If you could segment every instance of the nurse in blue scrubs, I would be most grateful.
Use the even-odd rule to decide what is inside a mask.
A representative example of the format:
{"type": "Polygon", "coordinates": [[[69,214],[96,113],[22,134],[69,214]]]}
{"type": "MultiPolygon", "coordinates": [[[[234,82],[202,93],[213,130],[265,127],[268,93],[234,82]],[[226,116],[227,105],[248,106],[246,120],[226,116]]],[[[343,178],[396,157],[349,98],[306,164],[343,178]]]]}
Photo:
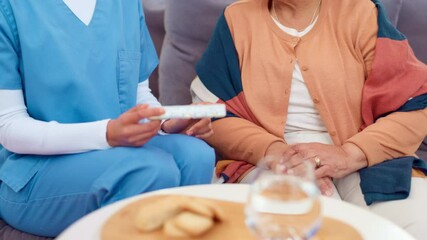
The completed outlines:
{"type": "Polygon", "coordinates": [[[161,126],[160,121],[148,121],[149,117],[162,114],[163,110],[148,88],[148,77],[157,64],[157,57],[144,21],[141,0],[47,0],[39,1],[17,0],[0,0],[0,196],[0,217],[16,229],[37,235],[54,237],[72,223],[91,211],[121,199],[157,189],[210,182],[214,165],[214,151],[200,139],[212,134],[209,119],[195,120],[169,120],[162,124],[162,131],[182,134],[158,135],[161,126]]]}

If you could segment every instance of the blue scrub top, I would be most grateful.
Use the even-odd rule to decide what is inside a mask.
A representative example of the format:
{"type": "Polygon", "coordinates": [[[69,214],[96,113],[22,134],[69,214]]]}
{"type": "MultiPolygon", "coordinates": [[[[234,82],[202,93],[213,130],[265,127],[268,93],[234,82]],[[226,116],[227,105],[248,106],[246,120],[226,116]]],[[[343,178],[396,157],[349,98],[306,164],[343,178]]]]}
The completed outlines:
{"type": "MultiPolygon", "coordinates": [[[[141,0],[97,0],[93,17],[88,27],[72,12],[62,0],[0,0],[0,89],[23,90],[27,109],[32,118],[43,121],[56,121],[60,123],[82,123],[117,117],[122,113],[136,105],[137,84],[147,79],[159,62],[145,23],[141,0]]],[[[7,151],[0,146],[0,180],[16,191],[20,190],[38,170],[41,161],[49,156],[19,155],[7,151]]]]}
{"type": "Polygon", "coordinates": [[[0,0],[0,89],[23,89],[28,111],[31,117],[44,121],[57,121],[61,123],[76,123],[87,122],[110,118],[115,118],[136,104],[137,83],[146,80],[158,63],[156,52],[145,24],[141,0],[97,0],[93,18],[88,26],[81,22],[62,0],[25,1],[21,0],[0,0]]]}

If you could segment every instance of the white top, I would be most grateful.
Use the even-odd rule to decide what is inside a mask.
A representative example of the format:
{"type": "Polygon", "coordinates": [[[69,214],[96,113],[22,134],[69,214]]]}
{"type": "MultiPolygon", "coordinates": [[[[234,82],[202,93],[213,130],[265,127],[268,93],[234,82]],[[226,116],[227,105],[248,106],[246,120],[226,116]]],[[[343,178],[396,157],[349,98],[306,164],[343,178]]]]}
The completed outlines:
{"type": "Polygon", "coordinates": [[[90,23],[92,19],[95,10],[96,4],[96,0],[63,0],[64,2],[73,13],[78,18],[86,25],[88,26],[90,23]]]}
{"type": "MultiPolygon", "coordinates": [[[[294,68],[292,78],[287,120],[285,127],[285,139],[288,144],[307,142],[319,142],[327,144],[333,143],[314,104],[303,78],[298,61],[297,61],[294,68]]],[[[297,37],[302,37],[308,33],[314,26],[317,21],[317,17],[304,31],[299,31],[295,29],[284,26],[274,18],[273,19],[279,28],[288,34],[297,37]]]]}

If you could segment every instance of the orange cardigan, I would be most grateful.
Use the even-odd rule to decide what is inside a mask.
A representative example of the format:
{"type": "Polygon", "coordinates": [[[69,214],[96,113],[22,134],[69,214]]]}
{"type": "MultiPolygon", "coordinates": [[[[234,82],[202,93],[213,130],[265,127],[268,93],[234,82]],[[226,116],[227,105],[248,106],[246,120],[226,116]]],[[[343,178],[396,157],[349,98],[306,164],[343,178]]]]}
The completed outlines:
{"type": "Polygon", "coordinates": [[[427,134],[427,109],[410,112],[396,112],[380,119],[360,132],[359,130],[362,125],[361,109],[362,91],[365,81],[370,71],[374,57],[378,28],[376,6],[369,0],[323,0],[318,20],[314,28],[302,38],[291,37],[279,29],[270,16],[268,8],[268,0],[247,0],[230,5],[225,11],[225,17],[236,48],[240,67],[244,98],[251,112],[251,121],[240,118],[227,118],[218,120],[213,123],[214,135],[206,140],[225,158],[241,160],[254,164],[264,157],[269,147],[276,142],[286,143],[283,137],[286,120],[292,74],[295,64],[295,60],[299,62],[306,85],[323,121],[335,145],[341,145],[346,142],[350,142],[358,146],[366,155],[370,166],[385,161],[385,160],[413,154],[427,134]]]}

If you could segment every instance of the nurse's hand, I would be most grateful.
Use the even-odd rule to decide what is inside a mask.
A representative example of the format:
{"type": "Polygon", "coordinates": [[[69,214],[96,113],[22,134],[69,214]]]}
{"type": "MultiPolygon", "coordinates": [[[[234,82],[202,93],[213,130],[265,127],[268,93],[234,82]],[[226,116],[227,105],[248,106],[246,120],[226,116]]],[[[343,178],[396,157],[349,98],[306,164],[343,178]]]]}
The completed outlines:
{"type": "Polygon", "coordinates": [[[160,129],[160,120],[153,120],[149,122],[145,123],[139,123],[140,120],[147,118],[164,114],[164,110],[161,108],[150,108],[145,104],[143,105],[139,105],[129,110],[118,117],[117,119],[109,121],[107,127],[107,141],[110,146],[128,146],[137,147],[142,146],[157,134],[160,129]]]}

